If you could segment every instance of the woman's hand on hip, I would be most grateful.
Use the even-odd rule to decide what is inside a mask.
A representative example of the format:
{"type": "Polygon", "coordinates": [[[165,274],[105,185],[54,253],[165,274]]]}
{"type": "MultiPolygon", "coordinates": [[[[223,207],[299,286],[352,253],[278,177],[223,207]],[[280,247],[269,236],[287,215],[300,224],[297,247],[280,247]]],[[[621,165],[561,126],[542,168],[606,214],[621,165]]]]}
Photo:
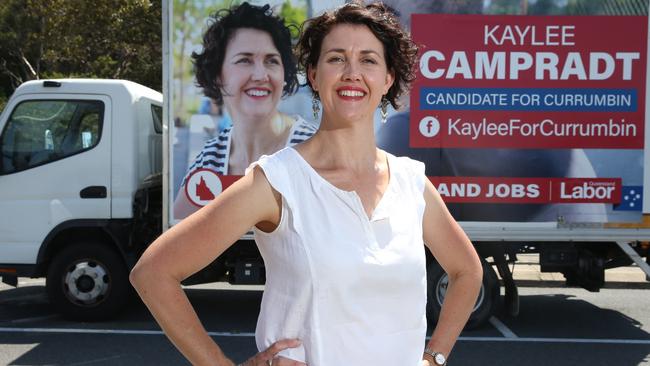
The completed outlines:
{"type": "Polygon", "coordinates": [[[257,354],[240,365],[241,366],[308,366],[304,363],[276,355],[280,352],[286,349],[299,347],[301,344],[300,340],[294,339],[288,339],[286,340],[281,340],[274,343],[265,350],[257,354]]]}

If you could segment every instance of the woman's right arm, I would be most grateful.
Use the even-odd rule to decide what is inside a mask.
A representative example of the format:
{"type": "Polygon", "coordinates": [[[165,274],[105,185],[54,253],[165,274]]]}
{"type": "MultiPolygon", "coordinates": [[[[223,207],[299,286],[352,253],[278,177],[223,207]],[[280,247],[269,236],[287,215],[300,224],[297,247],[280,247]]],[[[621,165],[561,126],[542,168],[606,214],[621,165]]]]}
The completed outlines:
{"type": "MultiPolygon", "coordinates": [[[[272,189],[261,169],[256,168],[223,192],[212,202],[167,231],[150,245],[131,272],[130,279],[140,296],[164,331],[174,344],[193,365],[233,365],[207,333],[181,287],[180,282],[209,264],[235,242],[244,233],[258,223],[275,224],[279,222],[281,206],[279,194],[272,189]]],[[[294,343],[282,343],[278,348],[286,348],[294,343]]]]}

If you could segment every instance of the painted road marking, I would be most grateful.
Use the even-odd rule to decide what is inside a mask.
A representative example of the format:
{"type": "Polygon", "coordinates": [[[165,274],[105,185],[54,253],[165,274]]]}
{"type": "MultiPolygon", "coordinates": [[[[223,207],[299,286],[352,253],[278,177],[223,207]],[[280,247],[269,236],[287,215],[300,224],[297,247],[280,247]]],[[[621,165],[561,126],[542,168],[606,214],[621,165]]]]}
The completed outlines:
{"type": "Polygon", "coordinates": [[[468,341],[491,342],[519,342],[542,343],[575,343],[598,344],[619,344],[642,345],[650,345],[650,339],[594,339],[572,338],[556,338],[534,337],[505,338],[497,337],[459,337],[459,341],[468,341]]]}
{"type": "MultiPolygon", "coordinates": [[[[518,342],[541,343],[569,343],[614,344],[645,345],[650,345],[650,339],[598,339],[576,338],[555,338],[533,337],[503,338],[505,337],[459,337],[459,341],[482,342],[518,342]]],[[[67,328],[22,328],[0,327],[0,333],[30,333],[97,334],[130,335],[165,335],[161,330],[130,330],[108,329],[89,329],[67,328]]],[[[209,336],[226,337],[253,337],[256,335],[251,332],[208,332],[209,336]]]]}
{"type": "Polygon", "coordinates": [[[520,338],[512,331],[502,322],[497,318],[493,316],[489,318],[489,322],[506,338],[520,338]]]}
{"type": "Polygon", "coordinates": [[[6,321],[6,323],[16,324],[34,322],[38,321],[54,319],[54,318],[58,318],[60,316],[57,314],[52,314],[48,315],[42,316],[37,317],[23,318],[6,321]]]}
{"type": "MultiPolygon", "coordinates": [[[[0,327],[0,333],[47,333],[82,334],[106,334],[129,335],[165,335],[161,330],[132,330],[110,329],[91,329],[69,328],[24,328],[0,327]]],[[[256,333],[246,332],[239,333],[231,332],[208,332],[209,336],[232,337],[254,337],[256,333]]]]}
{"type": "Polygon", "coordinates": [[[69,366],[89,365],[89,364],[98,363],[106,361],[113,360],[124,357],[126,355],[116,355],[114,356],[106,357],[75,363],[69,364],[69,366]]]}

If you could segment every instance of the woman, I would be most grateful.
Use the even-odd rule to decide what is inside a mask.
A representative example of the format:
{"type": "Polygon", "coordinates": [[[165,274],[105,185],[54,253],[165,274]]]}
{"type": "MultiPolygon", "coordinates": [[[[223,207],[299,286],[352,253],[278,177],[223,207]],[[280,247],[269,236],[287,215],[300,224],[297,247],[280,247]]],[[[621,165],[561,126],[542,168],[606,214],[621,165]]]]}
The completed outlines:
{"type": "Polygon", "coordinates": [[[178,283],[213,260],[251,226],[255,227],[256,240],[265,261],[267,280],[256,332],[257,345],[261,351],[242,365],[307,365],[311,366],[374,365],[399,366],[443,365],[473,307],[482,278],[480,261],[468,239],[449,213],[436,190],[424,174],[424,164],[405,158],[397,158],[375,147],[372,115],[382,99],[393,105],[412,79],[416,48],[384,5],[351,3],[308,21],[298,46],[301,63],[306,69],[309,85],[322,104],[323,111],[320,130],[306,142],[259,159],[241,179],[204,208],[164,234],[145,253],[131,274],[132,282],[169,337],[193,364],[234,365],[204,331],[178,283]],[[430,342],[424,348],[425,334],[426,276],[424,242],[449,274],[450,282],[441,314],[430,342]]]}
{"type": "Polygon", "coordinates": [[[268,5],[261,7],[244,3],[231,9],[218,12],[213,16],[214,21],[204,33],[202,52],[193,54],[197,84],[204,89],[204,94],[218,105],[225,105],[232,122],[232,127],[224,129],[217,137],[207,141],[202,150],[188,169],[176,198],[174,212],[175,218],[183,218],[199,208],[185,195],[188,178],[195,172],[202,169],[210,169],[220,175],[243,175],[245,168],[262,155],[271,153],[303,141],[314,133],[316,129],[299,116],[289,116],[277,111],[277,106],[282,96],[294,94],[298,86],[296,63],[291,48],[291,32],[279,18],[273,15],[268,5]]]}

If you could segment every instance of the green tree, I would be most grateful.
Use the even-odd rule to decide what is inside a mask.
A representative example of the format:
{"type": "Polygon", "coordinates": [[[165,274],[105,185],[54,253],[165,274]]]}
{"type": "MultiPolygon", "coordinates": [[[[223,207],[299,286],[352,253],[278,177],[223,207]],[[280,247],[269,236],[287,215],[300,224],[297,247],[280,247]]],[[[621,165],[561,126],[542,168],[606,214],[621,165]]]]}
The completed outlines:
{"type": "Polygon", "coordinates": [[[301,25],[307,18],[307,8],[306,4],[299,6],[293,6],[290,1],[285,1],[280,8],[279,15],[285,20],[285,24],[289,26],[292,33],[292,38],[297,39],[299,35],[301,25]]]}
{"type": "Polygon", "coordinates": [[[648,15],[648,0],[568,0],[566,7],[566,13],[573,15],[648,15]]]}
{"type": "Polygon", "coordinates": [[[486,13],[491,14],[526,14],[521,10],[527,6],[527,0],[491,0],[488,7],[486,9],[486,13]]]}
{"type": "Polygon", "coordinates": [[[48,8],[55,9],[56,13],[46,17],[46,29],[44,36],[49,46],[43,57],[52,75],[128,79],[161,90],[162,82],[161,1],[127,0],[80,2],[68,0],[45,0],[51,3],[48,8]]]}
{"type": "Polygon", "coordinates": [[[648,15],[648,0],[491,0],[486,8],[486,13],[493,14],[519,14],[542,15],[648,15]]]}
{"type": "Polygon", "coordinates": [[[3,0],[0,4],[0,88],[0,101],[7,98],[19,84],[27,80],[60,77],[120,78],[132,80],[157,90],[162,90],[161,0],[117,0],[85,1],[63,0],[3,0]]]}
{"type": "Polygon", "coordinates": [[[43,50],[43,42],[38,36],[42,31],[44,25],[41,19],[29,13],[30,3],[25,0],[19,1],[13,0],[0,3],[0,109],[4,108],[4,104],[15,88],[23,82],[37,78],[40,71],[41,61],[43,50]]]}
{"type": "Polygon", "coordinates": [[[551,0],[538,0],[528,6],[528,14],[533,15],[553,15],[562,14],[562,9],[557,3],[557,1],[551,0]]]}

